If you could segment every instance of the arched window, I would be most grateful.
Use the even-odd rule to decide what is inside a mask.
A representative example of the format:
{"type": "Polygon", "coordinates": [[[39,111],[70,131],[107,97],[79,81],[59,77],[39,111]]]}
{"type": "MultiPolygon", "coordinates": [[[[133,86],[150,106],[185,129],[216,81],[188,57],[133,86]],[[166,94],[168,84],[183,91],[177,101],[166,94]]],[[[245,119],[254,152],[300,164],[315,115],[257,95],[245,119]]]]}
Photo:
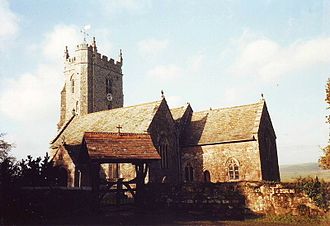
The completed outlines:
{"type": "Polygon", "coordinates": [[[204,177],[204,182],[208,183],[209,182],[211,181],[210,174],[211,173],[207,170],[206,169],[203,173],[204,177]]]}
{"type": "Polygon", "coordinates": [[[68,173],[66,169],[64,167],[60,166],[55,166],[53,170],[54,170],[53,173],[55,181],[54,181],[57,186],[67,186],[68,180],[68,173]]]}
{"type": "Polygon", "coordinates": [[[193,172],[194,170],[191,164],[189,163],[188,163],[185,168],[185,181],[190,182],[192,182],[194,179],[194,174],[193,172]]]}
{"type": "Polygon", "coordinates": [[[238,180],[239,178],[239,164],[237,160],[233,158],[231,158],[228,160],[226,166],[227,164],[228,174],[229,180],[238,180]]]}
{"type": "Polygon", "coordinates": [[[164,139],[161,139],[159,147],[159,151],[161,158],[161,168],[168,168],[168,142],[166,138],[162,138],[164,139]]]}
{"type": "Polygon", "coordinates": [[[74,93],[74,87],[75,85],[73,77],[71,80],[71,92],[74,93]]]}

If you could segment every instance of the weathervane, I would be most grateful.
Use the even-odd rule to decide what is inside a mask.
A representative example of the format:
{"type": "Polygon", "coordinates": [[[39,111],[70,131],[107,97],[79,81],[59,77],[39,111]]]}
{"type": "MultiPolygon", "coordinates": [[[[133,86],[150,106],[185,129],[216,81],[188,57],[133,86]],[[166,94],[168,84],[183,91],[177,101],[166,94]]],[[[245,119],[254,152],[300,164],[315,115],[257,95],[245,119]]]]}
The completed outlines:
{"type": "Polygon", "coordinates": [[[90,30],[91,26],[90,25],[86,25],[79,31],[83,34],[84,38],[83,41],[84,39],[84,43],[86,43],[87,36],[88,36],[90,35],[86,32],[89,30],[90,30]]]}

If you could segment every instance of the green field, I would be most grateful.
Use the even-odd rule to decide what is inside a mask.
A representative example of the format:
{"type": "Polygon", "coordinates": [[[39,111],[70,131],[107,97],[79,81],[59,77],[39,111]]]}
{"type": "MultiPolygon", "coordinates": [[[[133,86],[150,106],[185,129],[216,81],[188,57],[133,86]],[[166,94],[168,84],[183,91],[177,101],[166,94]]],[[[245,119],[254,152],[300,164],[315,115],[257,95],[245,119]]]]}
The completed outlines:
{"type": "Polygon", "coordinates": [[[330,170],[323,170],[318,167],[318,163],[305,163],[301,164],[287,165],[282,165],[280,166],[281,180],[283,182],[291,182],[295,180],[295,178],[302,177],[309,177],[307,176],[316,177],[316,175],[319,179],[323,179],[328,182],[330,182],[330,170]]]}

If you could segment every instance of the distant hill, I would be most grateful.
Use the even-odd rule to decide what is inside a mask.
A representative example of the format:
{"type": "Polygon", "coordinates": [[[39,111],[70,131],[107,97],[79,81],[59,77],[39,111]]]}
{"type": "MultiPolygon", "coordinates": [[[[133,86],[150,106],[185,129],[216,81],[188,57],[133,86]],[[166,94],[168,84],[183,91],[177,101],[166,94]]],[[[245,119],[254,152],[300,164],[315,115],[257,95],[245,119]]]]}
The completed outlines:
{"type": "Polygon", "coordinates": [[[323,170],[319,168],[318,163],[304,163],[302,164],[284,165],[280,165],[281,180],[284,182],[288,182],[293,181],[296,179],[294,178],[303,177],[307,177],[309,176],[314,177],[318,176],[320,178],[318,179],[323,179],[326,181],[330,182],[330,170],[323,170]]]}

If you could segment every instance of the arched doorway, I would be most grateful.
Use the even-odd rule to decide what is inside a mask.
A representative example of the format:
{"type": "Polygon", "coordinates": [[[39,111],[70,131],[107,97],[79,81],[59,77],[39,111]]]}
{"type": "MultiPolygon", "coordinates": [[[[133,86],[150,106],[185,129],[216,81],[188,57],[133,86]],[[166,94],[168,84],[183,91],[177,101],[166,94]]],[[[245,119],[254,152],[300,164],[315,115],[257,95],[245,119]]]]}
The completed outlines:
{"type": "Polygon", "coordinates": [[[203,173],[204,177],[204,181],[205,183],[209,183],[211,180],[210,176],[210,172],[207,170],[206,169],[203,173]]]}
{"type": "Polygon", "coordinates": [[[65,187],[67,186],[68,178],[68,174],[67,170],[63,167],[57,167],[59,166],[55,167],[54,171],[55,173],[54,172],[55,180],[55,185],[58,186],[65,186],[65,187]]]}

